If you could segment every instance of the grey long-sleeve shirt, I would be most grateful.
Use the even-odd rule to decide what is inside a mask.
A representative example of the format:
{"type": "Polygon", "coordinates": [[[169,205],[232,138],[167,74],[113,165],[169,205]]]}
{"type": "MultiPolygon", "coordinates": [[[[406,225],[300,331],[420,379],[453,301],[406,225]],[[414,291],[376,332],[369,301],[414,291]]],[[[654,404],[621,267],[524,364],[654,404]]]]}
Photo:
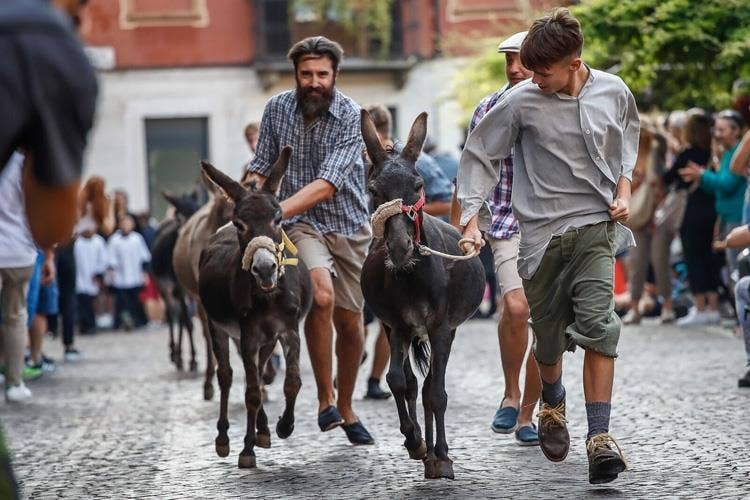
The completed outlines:
{"type": "MultiPolygon", "coordinates": [[[[563,94],[544,94],[529,80],[518,84],[508,91],[501,101],[484,117],[470,135],[462,153],[458,175],[458,198],[461,204],[461,224],[465,225],[473,215],[479,213],[479,228],[486,229],[492,219],[485,200],[499,179],[498,162],[510,154],[514,146],[514,175],[512,189],[512,206],[519,223],[521,237],[518,266],[520,276],[529,279],[535,272],[552,237],[569,229],[610,220],[608,209],[616,194],[616,186],[621,176],[631,179],[637,155],[639,134],[639,120],[635,101],[629,89],[619,77],[592,68],[578,98],[563,94]]],[[[634,245],[632,234],[623,226],[618,224],[618,242],[634,245]]]]}

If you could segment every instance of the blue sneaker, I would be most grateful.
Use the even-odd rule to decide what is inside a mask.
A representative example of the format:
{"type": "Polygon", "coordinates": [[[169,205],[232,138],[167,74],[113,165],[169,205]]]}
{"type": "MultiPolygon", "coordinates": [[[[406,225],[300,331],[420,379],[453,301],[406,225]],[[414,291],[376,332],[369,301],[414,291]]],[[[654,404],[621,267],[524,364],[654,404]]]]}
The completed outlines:
{"type": "Polygon", "coordinates": [[[515,432],[515,440],[519,446],[538,446],[539,442],[538,433],[535,425],[533,423],[529,426],[525,426],[518,428],[515,432]]]}
{"type": "Polygon", "coordinates": [[[491,426],[492,430],[496,433],[505,434],[510,434],[516,429],[519,410],[512,407],[502,407],[502,402],[495,414],[491,426]]]}

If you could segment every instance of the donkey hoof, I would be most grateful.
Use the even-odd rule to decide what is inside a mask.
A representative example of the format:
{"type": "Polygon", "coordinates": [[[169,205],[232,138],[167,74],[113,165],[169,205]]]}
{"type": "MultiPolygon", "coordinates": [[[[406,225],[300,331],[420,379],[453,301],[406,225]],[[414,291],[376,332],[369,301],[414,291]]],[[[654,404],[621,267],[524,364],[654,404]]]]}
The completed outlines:
{"type": "Polygon", "coordinates": [[[293,432],[294,428],[294,421],[289,422],[285,422],[281,417],[277,423],[276,432],[279,438],[284,439],[288,438],[293,432]]]}
{"type": "Polygon", "coordinates": [[[256,468],[256,457],[253,455],[245,455],[239,454],[238,467],[241,468],[256,468]]]}
{"type": "Polygon", "coordinates": [[[427,447],[425,441],[421,440],[419,444],[416,448],[412,449],[407,448],[410,458],[416,460],[422,460],[426,457],[427,453],[427,447]]]}
{"type": "Polygon", "coordinates": [[[225,444],[221,444],[217,442],[215,445],[216,452],[218,456],[223,458],[228,456],[230,452],[230,447],[228,442],[225,444]]]}
{"type": "Polygon", "coordinates": [[[255,446],[260,448],[264,448],[266,449],[271,448],[271,439],[270,434],[256,434],[255,446]]]}
{"type": "Polygon", "coordinates": [[[178,358],[175,362],[176,367],[178,371],[183,371],[183,360],[178,358]]]}
{"type": "Polygon", "coordinates": [[[196,372],[198,368],[198,365],[196,361],[195,360],[191,360],[189,366],[189,370],[192,372],[196,372]]]}
{"type": "Polygon", "coordinates": [[[214,393],[214,389],[212,385],[210,384],[206,384],[205,386],[204,384],[203,394],[204,400],[209,401],[213,399],[214,393]]]}
{"type": "Polygon", "coordinates": [[[439,479],[441,478],[454,479],[454,475],[452,463],[450,459],[443,460],[435,458],[424,460],[425,472],[425,479],[439,479]]]}

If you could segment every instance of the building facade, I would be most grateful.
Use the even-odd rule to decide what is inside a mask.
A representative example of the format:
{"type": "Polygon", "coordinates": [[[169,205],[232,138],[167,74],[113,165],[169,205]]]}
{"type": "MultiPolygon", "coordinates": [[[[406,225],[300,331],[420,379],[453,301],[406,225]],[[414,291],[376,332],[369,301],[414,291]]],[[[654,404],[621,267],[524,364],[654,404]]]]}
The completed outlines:
{"type": "Polygon", "coordinates": [[[238,178],[250,154],[242,133],[247,123],[260,120],[265,103],[272,95],[295,87],[294,75],[285,53],[294,41],[313,34],[323,34],[342,43],[347,55],[336,86],[363,106],[376,103],[386,104],[394,113],[396,137],[406,134],[415,116],[423,110],[429,113],[428,133],[441,148],[457,153],[463,137],[457,104],[451,98],[451,82],[465,59],[486,37],[499,37],[523,28],[534,15],[554,2],[539,0],[390,0],[391,27],[387,46],[379,34],[346,26],[334,11],[322,19],[311,6],[317,2],[292,2],[285,0],[90,0],[83,13],[81,33],[92,61],[99,68],[101,89],[96,122],[86,160],[86,173],[104,176],[110,189],[123,189],[129,193],[131,210],[151,210],[154,216],[162,217],[166,207],[159,192],[189,190],[199,176],[198,159],[207,158],[219,168],[238,178]]]}

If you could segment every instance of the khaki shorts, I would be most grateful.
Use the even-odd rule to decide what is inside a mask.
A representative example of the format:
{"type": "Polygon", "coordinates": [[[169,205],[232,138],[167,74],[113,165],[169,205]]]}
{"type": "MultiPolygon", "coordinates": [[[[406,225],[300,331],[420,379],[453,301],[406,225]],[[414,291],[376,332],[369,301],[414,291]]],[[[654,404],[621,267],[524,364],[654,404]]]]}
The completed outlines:
{"type": "Polygon", "coordinates": [[[333,280],[335,306],[352,311],[362,311],[364,300],[360,285],[360,278],[363,264],[369,248],[372,232],[368,223],[357,232],[347,236],[336,233],[322,234],[306,222],[299,222],[285,228],[288,236],[298,249],[299,256],[309,269],[324,268],[331,273],[333,280]]]}
{"type": "Polygon", "coordinates": [[[490,237],[489,242],[493,254],[494,266],[498,288],[498,296],[502,297],[509,292],[523,287],[523,281],[518,273],[517,263],[520,240],[520,236],[517,232],[508,239],[498,239],[490,237]]]}
{"type": "Polygon", "coordinates": [[[529,305],[532,324],[535,335],[534,353],[538,362],[547,365],[552,365],[559,361],[565,350],[574,351],[576,346],[592,350],[609,357],[616,357],[621,325],[620,319],[614,312],[613,280],[614,276],[615,226],[613,222],[604,222],[570,230],[561,235],[552,238],[537,269],[531,279],[522,281],[529,305]]]}

